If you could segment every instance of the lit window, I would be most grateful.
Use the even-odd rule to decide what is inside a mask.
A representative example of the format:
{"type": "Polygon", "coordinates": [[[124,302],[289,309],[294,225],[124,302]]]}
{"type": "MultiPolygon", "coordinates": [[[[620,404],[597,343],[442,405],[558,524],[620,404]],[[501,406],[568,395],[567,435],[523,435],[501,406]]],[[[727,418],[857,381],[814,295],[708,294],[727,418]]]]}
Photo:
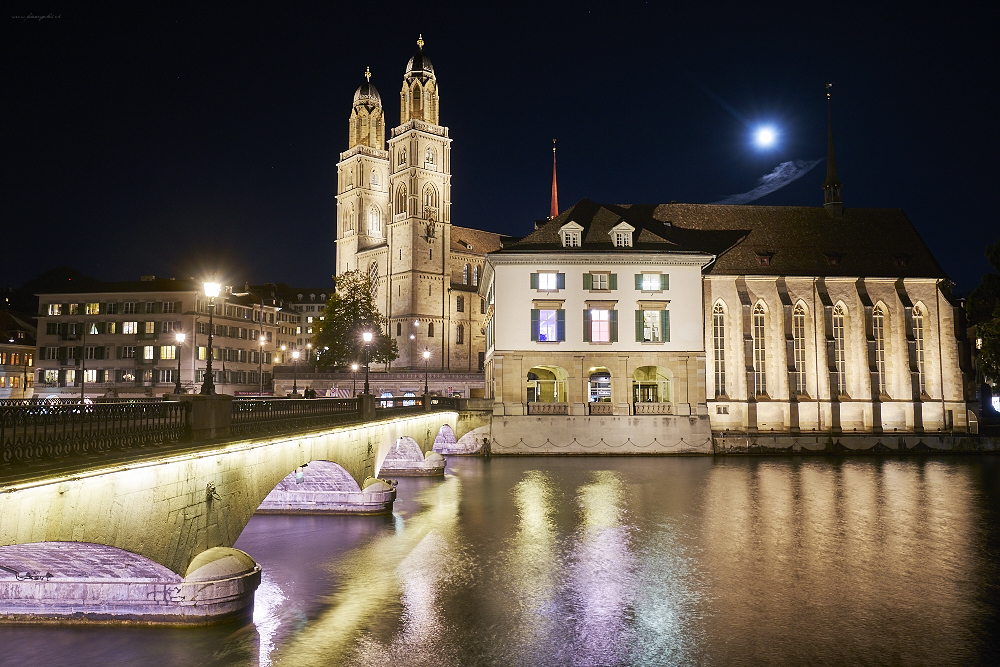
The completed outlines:
{"type": "Polygon", "coordinates": [[[138,322],[122,322],[122,334],[138,334],[138,322]]]}
{"type": "Polygon", "coordinates": [[[161,346],[160,351],[160,359],[171,360],[176,359],[176,346],[161,346]]]}
{"type": "Polygon", "coordinates": [[[653,311],[647,310],[642,312],[642,320],[643,342],[661,342],[664,340],[663,335],[664,326],[663,321],[665,311],[653,311]]]}
{"type": "Polygon", "coordinates": [[[610,311],[599,309],[590,309],[591,319],[591,342],[611,342],[611,322],[610,311]]]}
{"type": "Polygon", "coordinates": [[[881,305],[877,305],[873,312],[873,333],[875,345],[875,357],[877,373],[878,390],[880,394],[886,394],[885,340],[884,334],[885,320],[885,314],[881,305]]]}
{"type": "Polygon", "coordinates": [[[835,379],[835,389],[837,394],[841,395],[846,394],[846,384],[845,335],[846,331],[845,324],[846,312],[842,305],[838,304],[833,311],[832,323],[833,327],[834,351],[835,379]]]}
{"type": "Polygon", "coordinates": [[[559,341],[558,333],[557,310],[539,310],[538,337],[538,341],[559,341]]]}
{"type": "Polygon", "coordinates": [[[558,274],[554,272],[537,273],[538,283],[537,289],[542,290],[548,290],[553,291],[558,289],[558,274]]]}
{"type": "Polygon", "coordinates": [[[474,286],[478,286],[479,275],[479,271],[478,266],[473,266],[472,273],[472,283],[474,286]]]}
{"type": "Polygon", "coordinates": [[[73,303],[69,305],[69,314],[72,315],[79,314],[79,304],[73,303]]]}
{"type": "Polygon", "coordinates": [[[86,303],[85,306],[85,314],[93,315],[99,314],[100,308],[99,303],[86,303]]]}
{"type": "Polygon", "coordinates": [[[62,304],[48,304],[47,314],[51,316],[52,315],[62,315],[62,304]]]}
{"type": "Polygon", "coordinates": [[[469,284],[469,265],[465,264],[463,267],[462,284],[469,284]]]}
{"type": "Polygon", "coordinates": [[[925,362],[924,341],[923,313],[920,307],[918,306],[913,308],[913,315],[915,346],[919,383],[919,390],[922,395],[927,393],[926,388],[925,362]]]}
{"type": "Polygon", "coordinates": [[[641,274],[636,274],[636,289],[646,292],[653,292],[665,290],[669,288],[669,275],[658,273],[643,273],[641,274]]]}
{"type": "Polygon", "coordinates": [[[143,359],[150,360],[154,359],[154,346],[143,346],[143,359]]]}
{"type": "Polygon", "coordinates": [[[148,321],[144,323],[144,332],[147,334],[151,334],[156,332],[156,322],[148,321]]]}

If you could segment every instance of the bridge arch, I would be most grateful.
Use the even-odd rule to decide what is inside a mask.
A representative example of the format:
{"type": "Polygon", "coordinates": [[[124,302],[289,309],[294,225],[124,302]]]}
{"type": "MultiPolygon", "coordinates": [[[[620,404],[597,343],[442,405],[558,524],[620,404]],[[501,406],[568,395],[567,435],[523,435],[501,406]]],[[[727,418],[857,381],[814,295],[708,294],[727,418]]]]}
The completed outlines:
{"type": "Polygon", "coordinates": [[[434,412],[307,432],[293,436],[279,436],[222,443],[183,453],[166,453],[127,464],[93,464],[91,469],[8,485],[0,495],[0,546],[40,542],[86,542],[116,547],[147,558],[182,576],[197,555],[215,547],[231,547],[266,496],[301,464],[317,460],[332,461],[343,467],[360,486],[367,477],[376,477],[389,450],[402,435],[412,437],[422,451],[429,452],[443,423],[462,425],[455,412],[434,412]]]}

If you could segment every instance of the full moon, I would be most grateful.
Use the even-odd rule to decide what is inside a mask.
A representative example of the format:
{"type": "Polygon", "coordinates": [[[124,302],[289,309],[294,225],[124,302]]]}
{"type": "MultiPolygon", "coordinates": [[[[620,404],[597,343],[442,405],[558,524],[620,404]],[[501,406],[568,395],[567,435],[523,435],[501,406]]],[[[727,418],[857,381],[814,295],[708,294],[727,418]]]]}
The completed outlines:
{"type": "Polygon", "coordinates": [[[761,147],[769,147],[774,144],[777,135],[775,130],[770,127],[762,127],[757,129],[754,136],[756,144],[761,147]]]}

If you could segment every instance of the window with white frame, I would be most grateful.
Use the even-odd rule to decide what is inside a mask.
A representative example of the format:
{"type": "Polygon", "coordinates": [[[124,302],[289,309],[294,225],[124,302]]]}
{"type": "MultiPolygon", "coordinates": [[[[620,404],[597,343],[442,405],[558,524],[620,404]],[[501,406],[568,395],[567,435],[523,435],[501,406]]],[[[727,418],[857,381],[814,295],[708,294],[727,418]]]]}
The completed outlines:
{"type": "Polygon", "coordinates": [[[138,313],[138,302],[124,302],[123,313],[126,314],[134,314],[138,313]]]}
{"type": "Polygon", "coordinates": [[[542,342],[553,341],[558,341],[558,323],[557,319],[558,311],[553,309],[540,309],[538,312],[538,340],[542,342]]]}
{"type": "Polygon", "coordinates": [[[122,322],[122,334],[138,334],[138,322],[122,322]]]}
{"type": "Polygon", "coordinates": [[[136,358],[137,348],[134,346],[123,346],[121,349],[121,358],[125,359],[129,359],[136,358]]]}
{"type": "Polygon", "coordinates": [[[612,341],[611,334],[611,317],[612,311],[604,309],[589,309],[590,319],[589,325],[590,335],[590,342],[597,343],[607,343],[612,341]]]}
{"type": "Polygon", "coordinates": [[[559,278],[564,275],[557,272],[539,272],[531,274],[532,288],[544,291],[555,291],[564,287],[564,279],[559,278]]]}
{"type": "Polygon", "coordinates": [[[100,310],[100,303],[85,303],[85,314],[90,315],[95,315],[99,314],[100,310]]]}
{"type": "Polygon", "coordinates": [[[79,304],[75,303],[71,303],[70,305],[69,303],[69,313],[70,315],[74,315],[79,314],[79,304]]]}
{"type": "Polygon", "coordinates": [[[160,347],[160,359],[169,360],[173,360],[177,358],[176,353],[176,346],[165,345],[160,347]]]}
{"type": "Polygon", "coordinates": [[[171,369],[159,369],[159,383],[163,384],[176,382],[174,376],[177,370],[171,369]]]}
{"type": "Polygon", "coordinates": [[[646,310],[642,311],[642,320],[643,342],[663,342],[663,325],[661,320],[666,311],[646,310]]]}
{"type": "Polygon", "coordinates": [[[713,309],[713,340],[715,397],[727,396],[726,386],[725,345],[725,311],[722,303],[716,303],[713,309]]]}
{"type": "Polygon", "coordinates": [[[752,315],[753,349],[754,382],[755,395],[764,397],[767,393],[766,374],[766,334],[765,311],[763,305],[759,303],[754,308],[752,315]]]}
{"type": "Polygon", "coordinates": [[[795,392],[799,395],[806,395],[806,370],[805,365],[806,361],[805,338],[805,307],[799,302],[793,310],[793,351],[795,392]]]}
{"type": "Polygon", "coordinates": [[[616,231],[614,234],[614,245],[617,247],[630,247],[632,244],[632,236],[630,232],[620,231],[616,231]]]}
{"type": "Polygon", "coordinates": [[[164,301],[162,305],[162,313],[177,313],[177,302],[171,301],[164,301]]]}
{"type": "Polygon", "coordinates": [[[51,316],[55,316],[62,315],[62,304],[54,304],[48,304],[47,309],[47,314],[51,316]]]}
{"type": "Polygon", "coordinates": [[[154,346],[143,346],[143,359],[147,360],[151,360],[155,358],[154,355],[154,346]]]}
{"type": "Polygon", "coordinates": [[[144,332],[147,334],[151,334],[156,332],[156,322],[152,321],[148,321],[144,323],[144,332]]]}
{"type": "Polygon", "coordinates": [[[585,290],[596,291],[606,291],[613,290],[617,288],[616,274],[612,274],[608,272],[589,272],[583,274],[583,286],[585,290]]]}

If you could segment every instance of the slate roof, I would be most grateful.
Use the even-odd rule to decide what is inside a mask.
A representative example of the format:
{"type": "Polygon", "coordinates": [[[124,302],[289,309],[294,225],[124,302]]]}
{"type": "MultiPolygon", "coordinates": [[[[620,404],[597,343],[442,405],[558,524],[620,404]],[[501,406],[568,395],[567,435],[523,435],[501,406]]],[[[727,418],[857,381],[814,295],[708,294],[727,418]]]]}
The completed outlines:
{"type": "Polygon", "coordinates": [[[504,246],[500,253],[532,252],[583,253],[598,251],[629,252],[706,252],[717,256],[716,261],[704,269],[706,274],[725,275],[841,276],[948,278],[901,209],[843,209],[842,217],[834,217],[821,207],[801,207],[703,204],[603,205],[584,199],[521,240],[504,246]],[[557,231],[570,219],[584,227],[581,248],[563,248],[557,231]],[[614,248],[608,231],[623,220],[636,228],[632,248],[614,248]]]}
{"type": "Polygon", "coordinates": [[[501,235],[496,233],[451,225],[451,252],[472,253],[482,255],[499,250],[501,246],[500,241],[501,235]],[[465,243],[472,245],[471,249],[467,248],[465,243]]]}
{"type": "Polygon", "coordinates": [[[33,347],[36,343],[36,328],[31,322],[34,318],[24,314],[16,315],[8,311],[0,311],[0,344],[13,344],[33,347]]]}

